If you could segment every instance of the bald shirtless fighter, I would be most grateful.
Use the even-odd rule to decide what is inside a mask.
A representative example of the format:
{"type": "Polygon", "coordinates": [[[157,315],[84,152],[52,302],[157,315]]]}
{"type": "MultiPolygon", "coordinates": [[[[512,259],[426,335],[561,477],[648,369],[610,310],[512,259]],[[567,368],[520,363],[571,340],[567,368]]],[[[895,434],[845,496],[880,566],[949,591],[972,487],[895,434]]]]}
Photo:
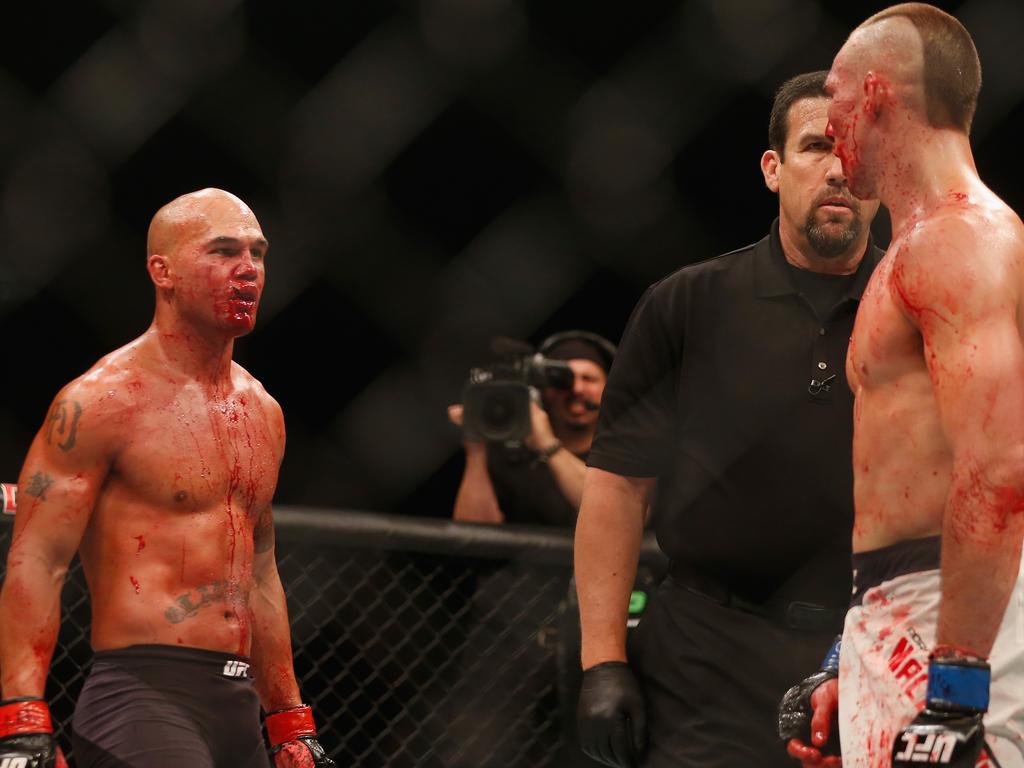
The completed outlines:
{"type": "Polygon", "coordinates": [[[268,767],[270,763],[259,729],[259,707],[263,705],[275,766],[335,766],[318,743],[310,707],[302,704],[293,670],[285,597],[275,562],[271,502],[286,441],[281,408],[252,376],[232,361],[234,339],[252,331],[264,283],[267,242],[252,211],[234,195],[209,188],[180,197],[158,211],[149,227],[147,269],[156,289],[154,322],[142,336],[108,355],[60,391],[31,446],[19,480],[20,497],[0,603],[0,757],[29,756],[24,766],[54,766],[56,748],[43,691],[60,621],[60,592],[71,557],[78,550],[91,595],[94,663],[77,703],[72,731],[79,768],[268,767]]]}
{"type": "Polygon", "coordinates": [[[791,744],[791,751],[808,765],[830,765],[816,750],[825,741],[837,699],[843,764],[849,768],[936,763],[957,766],[1024,766],[1024,593],[1020,569],[1024,508],[1024,227],[1018,216],[979,179],[968,137],[981,80],[980,63],[970,36],[956,19],[931,6],[913,3],[895,6],[873,16],[856,29],[836,57],[826,85],[833,98],[828,119],[851,190],[859,198],[879,197],[892,213],[893,241],[864,294],[849,351],[846,375],[856,395],[854,451],[855,478],[854,593],[843,634],[837,674],[813,691],[812,744],[791,744]]]}

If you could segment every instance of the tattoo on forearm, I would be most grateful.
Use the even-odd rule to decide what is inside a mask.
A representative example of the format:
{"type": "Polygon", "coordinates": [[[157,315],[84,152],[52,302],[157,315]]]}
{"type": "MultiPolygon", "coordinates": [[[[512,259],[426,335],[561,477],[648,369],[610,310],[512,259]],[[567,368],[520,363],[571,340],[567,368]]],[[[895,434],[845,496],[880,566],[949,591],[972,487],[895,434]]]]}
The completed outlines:
{"type": "Polygon", "coordinates": [[[46,500],[46,490],[53,484],[53,480],[48,474],[44,473],[36,472],[29,478],[29,482],[24,489],[24,492],[41,500],[46,500]]]}
{"type": "Polygon", "coordinates": [[[60,400],[55,402],[47,418],[46,429],[46,436],[47,444],[52,444],[56,438],[58,448],[65,452],[69,451],[74,447],[76,440],[77,426],[82,410],[81,405],[76,401],[60,400]]]}
{"type": "Polygon", "coordinates": [[[191,591],[177,597],[175,604],[165,609],[165,616],[170,623],[177,624],[196,615],[201,608],[224,599],[227,591],[227,581],[217,581],[206,585],[202,585],[191,591]]]}

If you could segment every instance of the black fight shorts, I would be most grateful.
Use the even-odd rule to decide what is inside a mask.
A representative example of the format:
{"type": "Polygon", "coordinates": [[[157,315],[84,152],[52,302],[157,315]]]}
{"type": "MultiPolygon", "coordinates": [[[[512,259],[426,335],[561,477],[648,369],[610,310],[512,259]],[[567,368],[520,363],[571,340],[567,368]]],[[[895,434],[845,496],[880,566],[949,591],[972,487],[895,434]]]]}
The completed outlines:
{"type": "Polygon", "coordinates": [[[72,735],[75,764],[81,768],[269,768],[270,764],[260,729],[260,706],[246,658],[208,650],[160,645],[136,645],[121,649],[97,652],[89,675],[77,700],[72,735]]]}

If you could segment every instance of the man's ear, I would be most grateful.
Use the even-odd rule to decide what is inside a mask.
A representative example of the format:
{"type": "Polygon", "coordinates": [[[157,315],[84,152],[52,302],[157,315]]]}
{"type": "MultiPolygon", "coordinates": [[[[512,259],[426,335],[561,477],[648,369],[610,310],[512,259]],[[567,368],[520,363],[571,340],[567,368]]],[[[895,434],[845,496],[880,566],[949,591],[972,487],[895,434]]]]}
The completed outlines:
{"type": "Polygon", "coordinates": [[[170,288],[174,285],[171,279],[170,267],[167,257],[159,254],[150,254],[147,259],[147,269],[154,284],[160,288],[170,288]]]}
{"type": "Polygon", "coordinates": [[[764,152],[761,158],[760,166],[764,177],[765,183],[769,190],[777,194],[779,187],[779,166],[783,163],[777,151],[770,149],[764,152]]]}
{"type": "Polygon", "coordinates": [[[891,97],[888,81],[873,71],[868,71],[862,84],[864,95],[864,112],[877,120],[891,97]]]}

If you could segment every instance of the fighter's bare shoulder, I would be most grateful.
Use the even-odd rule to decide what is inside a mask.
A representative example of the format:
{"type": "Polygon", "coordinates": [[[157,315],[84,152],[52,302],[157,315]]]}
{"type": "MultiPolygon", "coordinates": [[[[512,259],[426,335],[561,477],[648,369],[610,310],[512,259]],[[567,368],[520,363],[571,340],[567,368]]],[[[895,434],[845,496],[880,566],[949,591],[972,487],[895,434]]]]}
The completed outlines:
{"type": "Polygon", "coordinates": [[[137,364],[130,344],[103,357],[84,373],[67,383],[54,397],[40,433],[48,445],[54,445],[67,454],[76,449],[116,453],[130,434],[130,422],[135,411],[144,376],[137,364]]]}
{"type": "Polygon", "coordinates": [[[953,322],[1016,307],[1020,298],[1024,259],[1024,227],[1014,212],[996,199],[997,203],[971,204],[944,207],[917,221],[891,246],[894,253],[893,280],[906,312],[919,322],[931,317],[953,322]]]}

